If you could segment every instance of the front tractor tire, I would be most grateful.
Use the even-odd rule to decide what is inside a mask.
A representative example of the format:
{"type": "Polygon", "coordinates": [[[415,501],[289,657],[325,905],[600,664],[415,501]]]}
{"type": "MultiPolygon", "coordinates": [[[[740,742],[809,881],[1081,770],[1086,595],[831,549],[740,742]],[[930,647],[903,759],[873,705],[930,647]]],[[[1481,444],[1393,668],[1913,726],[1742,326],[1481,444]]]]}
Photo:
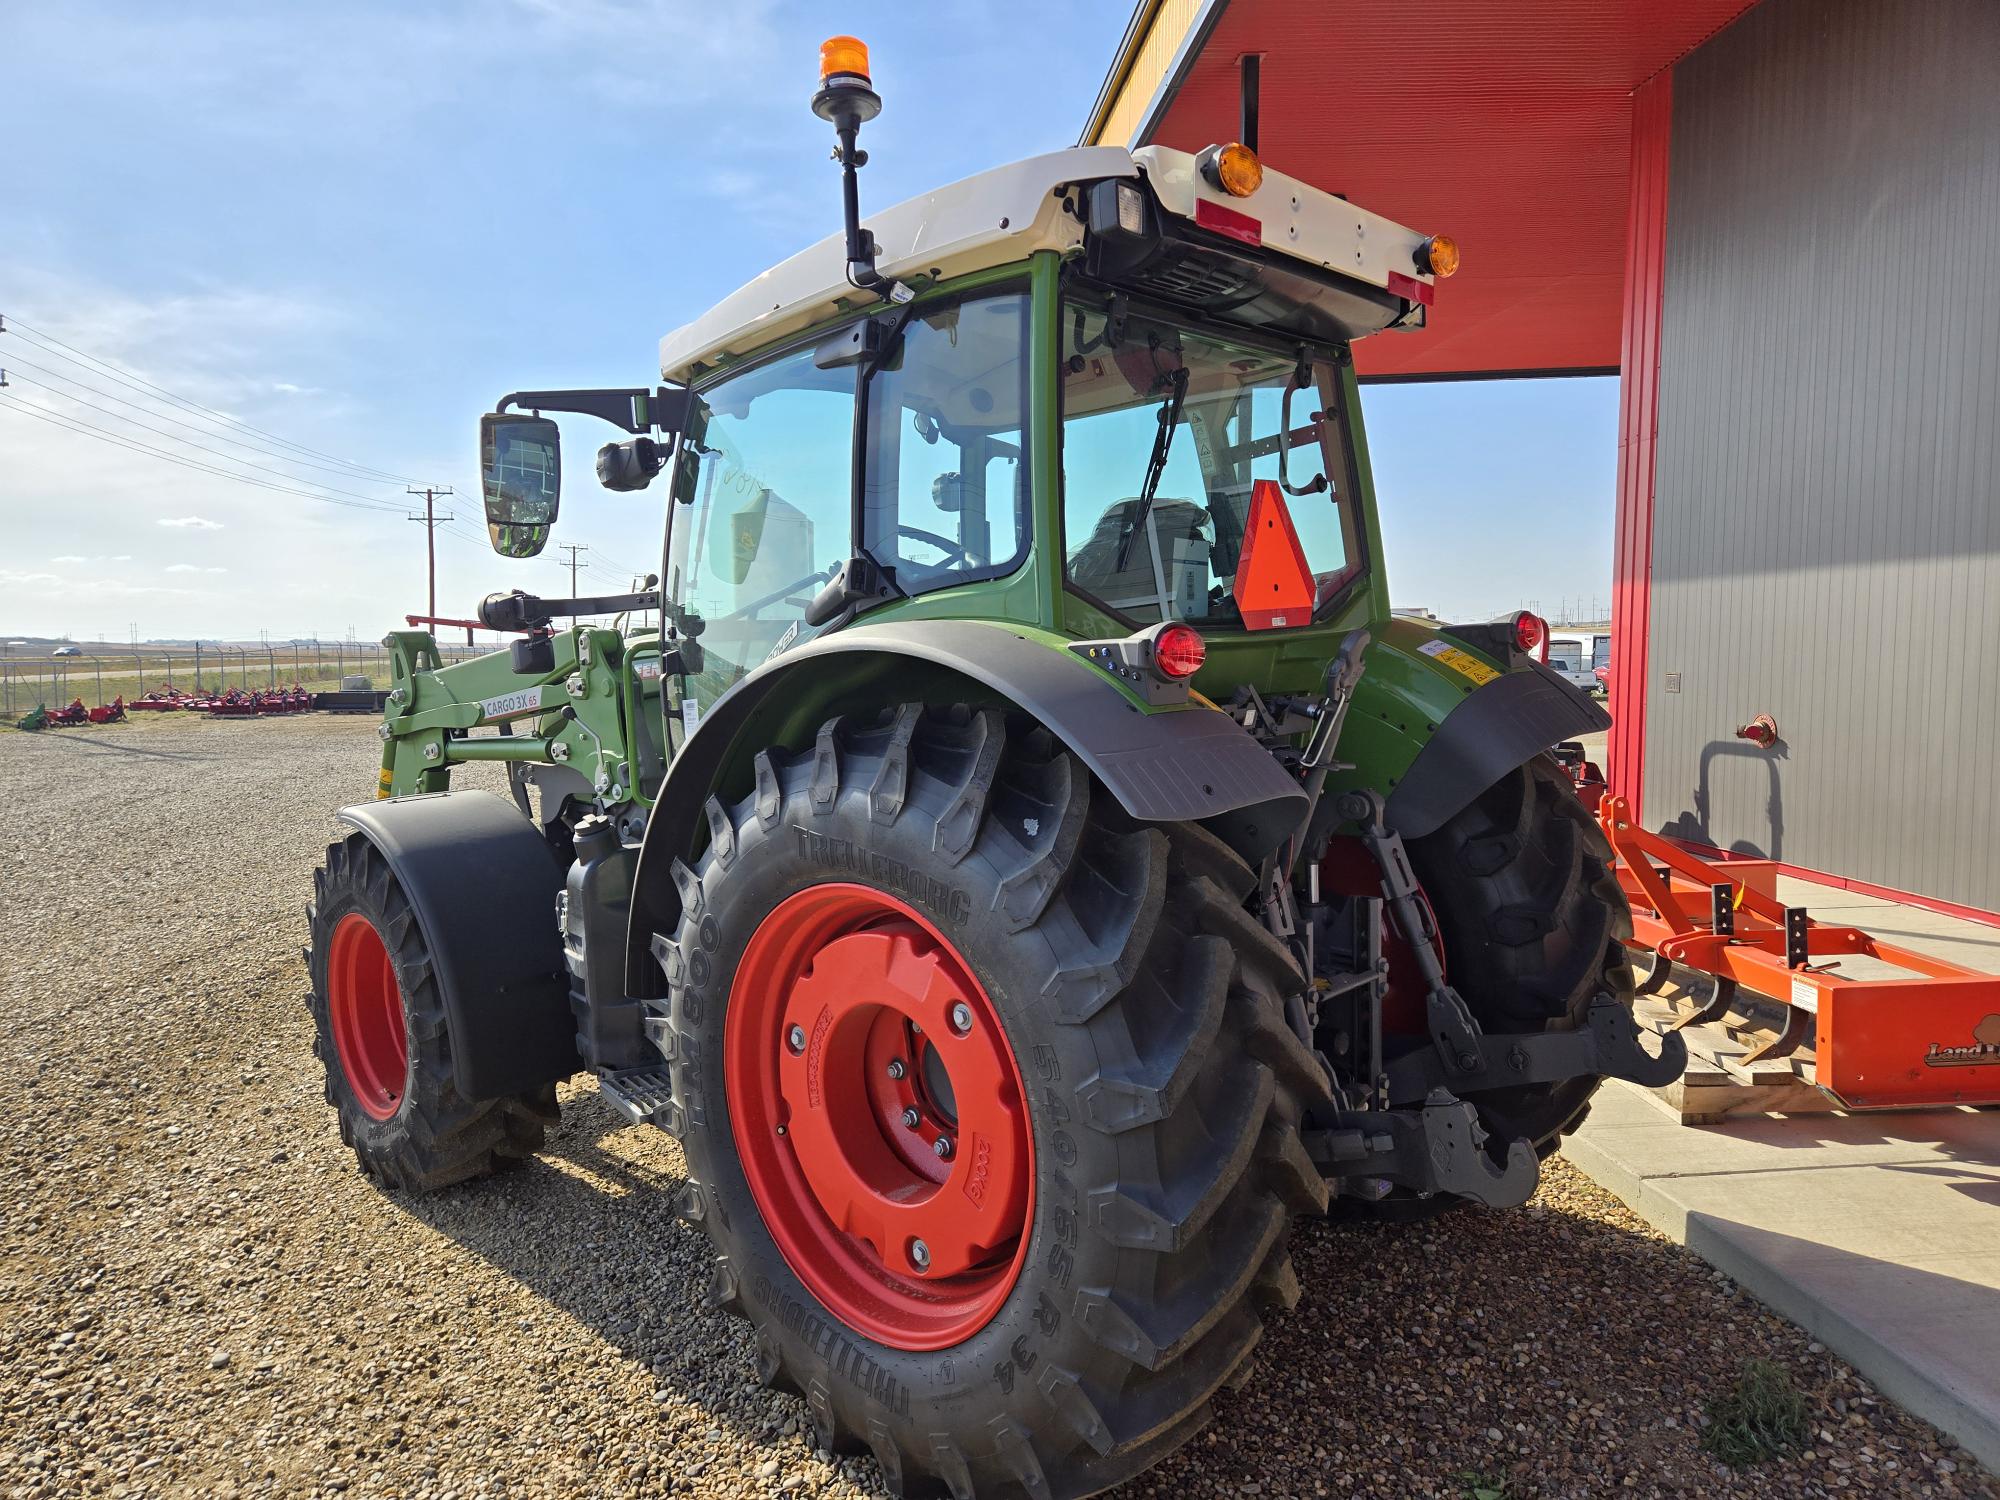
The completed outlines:
{"type": "Polygon", "coordinates": [[[680,1210],[713,1240],[711,1299],[755,1325],[758,1375],[804,1396],[818,1441],[837,1451],[871,1450],[897,1494],[1062,1497],[1096,1492],[1150,1467],[1201,1427],[1216,1389],[1245,1375],[1267,1313],[1298,1298],[1286,1242],[1294,1214],[1324,1211],[1328,1190],[1300,1144],[1301,1113],[1329,1103],[1321,1067],[1284,1021],[1283,998],[1303,983],[1289,955],[1245,911],[1252,871],[1199,828],[1137,826],[1045,730],[1012,726],[1000,711],[904,707],[873,722],[830,721],[809,750],[758,754],[753,791],[732,805],[708,803],[709,844],[694,869],[675,863],[679,924],[655,943],[669,991],[647,1025],[673,1074],[668,1120],[689,1161],[680,1210]]]}
{"type": "Polygon", "coordinates": [[[473,1101],[463,1098],[454,1084],[451,1041],[428,950],[408,898],[383,856],[365,836],[357,833],[329,846],[325,863],[315,874],[315,898],[308,912],[311,941],[305,955],[311,979],[309,1004],[315,1028],[314,1049],[325,1071],[325,1099],[337,1112],[342,1141],[353,1149],[363,1170],[387,1186],[423,1193],[487,1175],[533,1156],[558,1116],[554,1086],[498,1099],[473,1101]]]}

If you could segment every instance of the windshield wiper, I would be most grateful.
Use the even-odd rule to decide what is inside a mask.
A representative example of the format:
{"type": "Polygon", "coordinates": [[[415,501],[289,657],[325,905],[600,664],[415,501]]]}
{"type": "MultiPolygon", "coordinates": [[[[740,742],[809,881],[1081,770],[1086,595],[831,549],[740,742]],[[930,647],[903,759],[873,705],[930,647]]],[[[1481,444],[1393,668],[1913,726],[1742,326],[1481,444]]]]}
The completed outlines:
{"type": "Polygon", "coordinates": [[[1179,423],[1189,379],[1188,369],[1183,366],[1162,376],[1170,385],[1169,393],[1158,414],[1159,426],[1149,459],[1147,470],[1130,529],[1122,542],[1116,558],[1114,571],[1122,573],[1129,564],[1130,553],[1140,533],[1147,523],[1179,423]]]}

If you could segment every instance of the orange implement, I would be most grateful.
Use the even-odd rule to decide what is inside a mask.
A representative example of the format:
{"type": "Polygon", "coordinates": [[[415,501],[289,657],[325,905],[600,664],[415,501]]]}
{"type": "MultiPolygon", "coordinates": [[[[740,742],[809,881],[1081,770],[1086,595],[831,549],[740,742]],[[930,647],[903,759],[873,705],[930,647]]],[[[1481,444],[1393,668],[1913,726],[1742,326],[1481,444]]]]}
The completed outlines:
{"type": "Polygon", "coordinates": [[[1775,895],[1767,862],[1713,862],[1632,823],[1626,800],[1604,796],[1597,808],[1598,821],[1616,856],[1617,874],[1633,912],[1632,947],[1653,950],[1659,961],[1704,973],[1782,1005],[1788,1018],[1781,1034],[1757,1047],[1745,1061],[1811,1048],[1810,1082],[1850,1110],[2000,1103],[2000,977],[1877,940],[1858,928],[1815,923],[1802,907],[1786,907],[1775,895]],[[1836,971],[1850,958],[1903,971],[1892,977],[1851,977],[1836,971]]]}

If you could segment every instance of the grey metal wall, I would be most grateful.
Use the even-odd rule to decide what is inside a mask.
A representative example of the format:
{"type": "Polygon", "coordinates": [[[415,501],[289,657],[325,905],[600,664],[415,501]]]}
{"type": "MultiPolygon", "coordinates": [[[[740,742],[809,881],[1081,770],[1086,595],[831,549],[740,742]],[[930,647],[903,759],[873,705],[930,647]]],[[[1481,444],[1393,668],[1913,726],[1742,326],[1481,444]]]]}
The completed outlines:
{"type": "Polygon", "coordinates": [[[2000,0],[1767,0],[1676,67],[1668,212],[1643,804],[1646,822],[1714,843],[1993,911],[2000,904],[2000,288],[2000,0]],[[1732,732],[1760,711],[1774,715],[1784,739],[1775,754],[1755,750],[1732,732]]]}

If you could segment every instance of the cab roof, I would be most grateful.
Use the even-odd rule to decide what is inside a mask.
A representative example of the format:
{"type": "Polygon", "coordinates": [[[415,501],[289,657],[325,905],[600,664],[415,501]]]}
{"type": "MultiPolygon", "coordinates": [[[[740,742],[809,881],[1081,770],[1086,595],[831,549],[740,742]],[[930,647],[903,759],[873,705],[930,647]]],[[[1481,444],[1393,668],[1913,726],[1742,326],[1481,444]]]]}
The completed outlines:
{"type": "MultiPolygon", "coordinates": [[[[877,268],[889,280],[934,281],[1019,261],[1040,250],[1071,253],[1083,245],[1084,221],[1063,202],[1072,186],[1144,176],[1162,211],[1250,245],[1338,272],[1407,299],[1411,307],[1431,301],[1434,280],[1416,262],[1424,236],[1338,197],[1267,169],[1260,187],[1247,197],[1233,197],[1210,185],[1189,153],[1151,145],[1134,152],[1118,147],[1079,147],[1024,159],[947,185],[870,216],[864,221],[878,243],[877,268]]],[[[717,364],[754,351],[851,308],[876,305],[878,298],[847,283],[844,238],[837,232],[773,267],[660,341],[661,378],[686,384],[717,364]]]]}

